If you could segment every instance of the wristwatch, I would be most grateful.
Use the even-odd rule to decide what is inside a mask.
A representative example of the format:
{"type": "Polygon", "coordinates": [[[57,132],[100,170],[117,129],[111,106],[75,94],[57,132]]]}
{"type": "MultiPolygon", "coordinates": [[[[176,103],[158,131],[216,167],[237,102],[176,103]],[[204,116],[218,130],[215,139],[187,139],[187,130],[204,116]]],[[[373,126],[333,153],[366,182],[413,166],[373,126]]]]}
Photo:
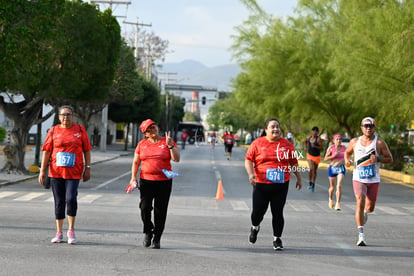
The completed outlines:
{"type": "Polygon", "coordinates": [[[92,167],[90,165],[86,165],[85,168],[90,169],[92,167]]]}

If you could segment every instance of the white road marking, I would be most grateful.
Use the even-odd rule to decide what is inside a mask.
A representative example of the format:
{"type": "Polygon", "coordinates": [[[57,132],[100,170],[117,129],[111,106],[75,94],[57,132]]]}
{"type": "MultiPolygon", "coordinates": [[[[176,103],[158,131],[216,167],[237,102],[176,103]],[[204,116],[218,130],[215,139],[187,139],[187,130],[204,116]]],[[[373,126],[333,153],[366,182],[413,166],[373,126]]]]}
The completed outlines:
{"type": "Polygon", "coordinates": [[[102,195],[98,195],[94,194],[95,195],[86,195],[78,199],[78,202],[81,203],[87,203],[91,204],[93,202],[97,199],[101,197],[102,197],[102,195]]]}
{"type": "Polygon", "coordinates": [[[3,198],[14,195],[15,194],[17,194],[17,192],[12,192],[6,191],[4,192],[0,192],[0,198],[3,198]]]}
{"type": "Polygon", "coordinates": [[[14,200],[17,201],[29,201],[33,199],[41,196],[45,194],[46,193],[40,192],[31,192],[29,193],[24,195],[20,197],[15,198],[14,200]]]}
{"type": "Polygon", "coordinates": [[[249,209],[248,205],[243,201],[237,200],[231,200],[230,203],[232,206],[233,210],[240,211],[248,211],[249,209]]]}
{"type": "Polygon", "coordinates": [[[119,176],[109,180],[93,188],[90,189],[93,190],[97,190],[104,187],[105,186],[113,182],[118,180],[123,177],[128,175],[132,173],[129,171],[119,176]]]}

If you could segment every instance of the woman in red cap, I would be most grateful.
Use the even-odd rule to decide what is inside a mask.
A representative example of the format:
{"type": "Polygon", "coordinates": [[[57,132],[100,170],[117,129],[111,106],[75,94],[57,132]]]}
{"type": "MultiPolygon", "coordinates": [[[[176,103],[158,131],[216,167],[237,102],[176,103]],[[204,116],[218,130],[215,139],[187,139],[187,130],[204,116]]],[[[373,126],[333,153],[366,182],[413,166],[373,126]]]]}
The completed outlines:
{"type": "Polygon", "coordinates": [[[165,132],[165,137],[161,137],[156,123],[152,119],[147,119],[141,123],[140,128],[146,138],[139,142],[136,148],[132,165],[130,185],[133,187],[139,187],[140,191],[140,200],[141,217],[143,224],[144,239],[143,244],[145,247],[160,248],[160,241],[165,225],[169,200],[172,188],[171,161],[179,162],[180,158],[180,154],[175,143],[172,138],[170,132],[165,132]],[[138,183],[137,179],[137,175],[139,167],[141,167],[138,183]],[[151,219],[152,213],[154,209],[154,224],[151,219]]]}

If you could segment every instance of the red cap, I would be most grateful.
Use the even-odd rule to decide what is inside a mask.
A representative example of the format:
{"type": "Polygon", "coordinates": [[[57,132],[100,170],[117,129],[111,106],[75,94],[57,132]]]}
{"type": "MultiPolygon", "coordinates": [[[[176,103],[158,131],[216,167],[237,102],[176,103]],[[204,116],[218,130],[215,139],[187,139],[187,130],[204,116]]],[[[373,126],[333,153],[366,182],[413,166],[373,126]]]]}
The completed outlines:
{"type": "Polygon", "coordinates": [[[140,126],[141,131],[144,133],[145,133],[145,132],[150,125],[154,124],[156,123],[152,120],[150,119],[146,119],[148,120],[143,121],[140,126]]]}
{"type": "Polygon", "coordinates": [[[375,120],[371,117],[364,117],[366,118],[362,119],[361,125],[367,124],[371,124],[375,126],[375,120]]]}

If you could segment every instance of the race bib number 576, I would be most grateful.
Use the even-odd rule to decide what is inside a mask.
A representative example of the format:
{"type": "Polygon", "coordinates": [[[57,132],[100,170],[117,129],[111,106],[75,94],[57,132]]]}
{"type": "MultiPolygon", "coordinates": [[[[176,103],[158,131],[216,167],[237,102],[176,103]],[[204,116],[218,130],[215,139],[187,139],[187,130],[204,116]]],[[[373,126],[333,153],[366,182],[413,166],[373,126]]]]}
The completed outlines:
{"type": "Polygon", "coordinates": [[[266,179],[274,183],[285,183],[285,173],[283,169],[267,169],[266,174],[266,179]]]}

